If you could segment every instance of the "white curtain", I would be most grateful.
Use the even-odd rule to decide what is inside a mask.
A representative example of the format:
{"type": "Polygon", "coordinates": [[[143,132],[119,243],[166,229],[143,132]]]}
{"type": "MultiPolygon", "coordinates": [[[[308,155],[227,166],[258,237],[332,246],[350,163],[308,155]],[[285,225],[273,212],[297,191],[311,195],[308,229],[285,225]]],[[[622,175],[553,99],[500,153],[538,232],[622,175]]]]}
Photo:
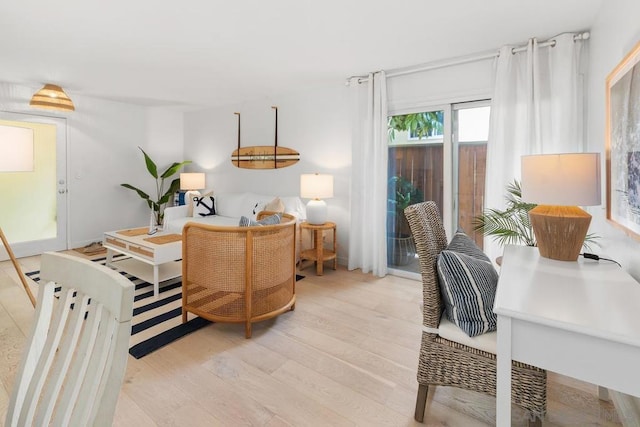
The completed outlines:
{"type": "Polygon", "coordinates": [[[353,79],[350,84],[353,103],[352,167],[350,217],[348,269],[360,268],[365,273],[370,272],[381,277],[387,274],[386,243],[387,165],[388,153],[386,76],[383,71],[369,74],[366,86],[353,79]]]}
{"type": "MultiPolygon", "coordinates": [[[[513,46],[502,47],[497,61],[495,87],[491,105],[491,112],[484,207],[502,209],[505,205],[506,185],[516,179],[520,180],[520,170],[521,156],[527,154],[578,152],[585,151],[583,89],[585,59],[583,41],[574,39],[574,34],[563,34],[554,38],[556,44],[552,47],[540,47],[536,39],[530,39],[525,52],[512,53],[513,46]]],[[[502,249],[490,237],[485,237],[485,252],[493,259],[501,255],[502,249]]]]}

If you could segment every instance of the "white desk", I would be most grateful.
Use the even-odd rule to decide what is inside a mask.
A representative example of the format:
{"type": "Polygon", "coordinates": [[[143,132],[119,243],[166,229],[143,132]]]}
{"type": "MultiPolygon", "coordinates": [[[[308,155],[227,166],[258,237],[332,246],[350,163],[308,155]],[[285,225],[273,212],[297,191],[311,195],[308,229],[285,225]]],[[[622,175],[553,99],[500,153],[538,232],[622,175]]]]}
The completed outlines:
{"type": "Polygon", "coordinates": [[[518,246],[506,246],[493,311],[498,315],[497,358],[497,426],[511,426],[511,360],[516,360],[635,396],[640,396],[640,284],[614,263],[581,259],[577,262],[556,261],[540,257],[537,248],[518,246]]]}

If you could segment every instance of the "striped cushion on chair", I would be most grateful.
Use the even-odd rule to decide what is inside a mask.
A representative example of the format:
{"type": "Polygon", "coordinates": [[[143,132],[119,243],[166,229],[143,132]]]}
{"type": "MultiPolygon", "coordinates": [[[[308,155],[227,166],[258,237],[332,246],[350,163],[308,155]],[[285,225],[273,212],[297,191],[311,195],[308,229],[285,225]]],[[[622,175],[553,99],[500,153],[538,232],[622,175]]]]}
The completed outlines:
{"type": "Polygon", "coordinates": [[[498,274],[489,259],[477,245],[462,230],[458,230],[445,250],[440,253],[437,259],[437,266],[440,288],[445,308],[445,316],[471,337],[496,330],[497,324],[497,317],[492,311],[498,279],[498,274]]]}
{"type": "Polygon", "coordinates": [[[474,258],[481,259],[489,262],[490,260],[471,238],[467,236],[462,229],[458,229],[450,242],[445,249],[448,250],[468,255],[474,258]]]}
{"type": "Polygon", "coordinates": [[[492,311],[498,279],[498,274],[491,263],[465,254],[452,251],[443,250],[438,257],[437,266],[442,296],[445,307],[445,313],[448,319],[460,327],[465,333],[471,337],[496,330],[497,324],[497,316],[492,311]]]}

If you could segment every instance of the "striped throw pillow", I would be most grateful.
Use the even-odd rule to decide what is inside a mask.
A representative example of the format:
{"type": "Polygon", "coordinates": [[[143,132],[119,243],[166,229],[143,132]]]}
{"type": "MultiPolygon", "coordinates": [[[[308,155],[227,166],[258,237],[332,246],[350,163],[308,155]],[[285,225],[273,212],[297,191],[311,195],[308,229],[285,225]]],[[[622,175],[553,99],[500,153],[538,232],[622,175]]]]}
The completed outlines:
{"type": "Polygon", "coordinates": [[[465,254],[475,258],[481,259],[490,262],[490,260],[471,238],[467,235],[465,233],[462,229],[458,229],[446,249],[452,251],[465,254]]]}
{"type": "Polygon", "coordinates": [[[459,229],[445,250],[439,254],[436,265],[438,273],[439,283],[447,318],[471,337],[496,330],[497,324],[497,317],[492,310],[497,286],[498,274],[490,260],[471,238],[466,235],[463,230],[459,229]]]}
{"type": "Polygon", "coordinates": [[[274,214],[257,221],[244,216],[240,217],[239,226],[243,227],[254,226],[260,226],[269,225],[280,224],[281,220],[281,214],[274,214]]]}

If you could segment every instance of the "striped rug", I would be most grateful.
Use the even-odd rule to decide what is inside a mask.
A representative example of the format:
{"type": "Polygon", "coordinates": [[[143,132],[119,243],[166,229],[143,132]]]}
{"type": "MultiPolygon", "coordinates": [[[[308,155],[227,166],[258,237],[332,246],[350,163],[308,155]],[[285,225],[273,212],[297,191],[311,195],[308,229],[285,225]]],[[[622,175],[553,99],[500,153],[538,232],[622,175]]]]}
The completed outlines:
{"type": "MultiPolygon", "coordinates": [[[[178,278],[161,283],[159,298],[155,299],[153,295],[153,285],[129,274],[121,273],[135,284],[134,309],[133,308],[132,328],[129,353],[134,357],[138,359],[188,334],[205,326],[211,322],[196,316],[189,314],[190,318],[187,323],[182,324],[181,296],[181,279],[178,278]]],[[[24,273],[37,283],[39,279],[39,271],[24,273]]],[[[105,258],[92,259],[96,262],[105,263],[105,258]]],[[[114,259],[120,257],[116,255],[114,259]]]]}
{"type": "MultiPolygon", "coordinates": [[[[129,353],[137,359],[141,358],[170,343],[211,323],[211,322],[189,313],[189,319],[186,323],[182,324],[182,300],[181,281],[180,277],[161,283],[158,300],[153,297],[153,285],[143,280],[128,274],[120,272],[135,284],[135,293],[129,353]]],[[[39,271],[24,273],[37,283],[39,279],[39,271]]],[[[92,260],[105,265],[106,258],[102,257],[92,260]]],[[[126,258],[124,255],[115,255],[114,260],[126,258]]],[[[301,279],[305,276],[296,275],[296,281],[301,279]]]]}

